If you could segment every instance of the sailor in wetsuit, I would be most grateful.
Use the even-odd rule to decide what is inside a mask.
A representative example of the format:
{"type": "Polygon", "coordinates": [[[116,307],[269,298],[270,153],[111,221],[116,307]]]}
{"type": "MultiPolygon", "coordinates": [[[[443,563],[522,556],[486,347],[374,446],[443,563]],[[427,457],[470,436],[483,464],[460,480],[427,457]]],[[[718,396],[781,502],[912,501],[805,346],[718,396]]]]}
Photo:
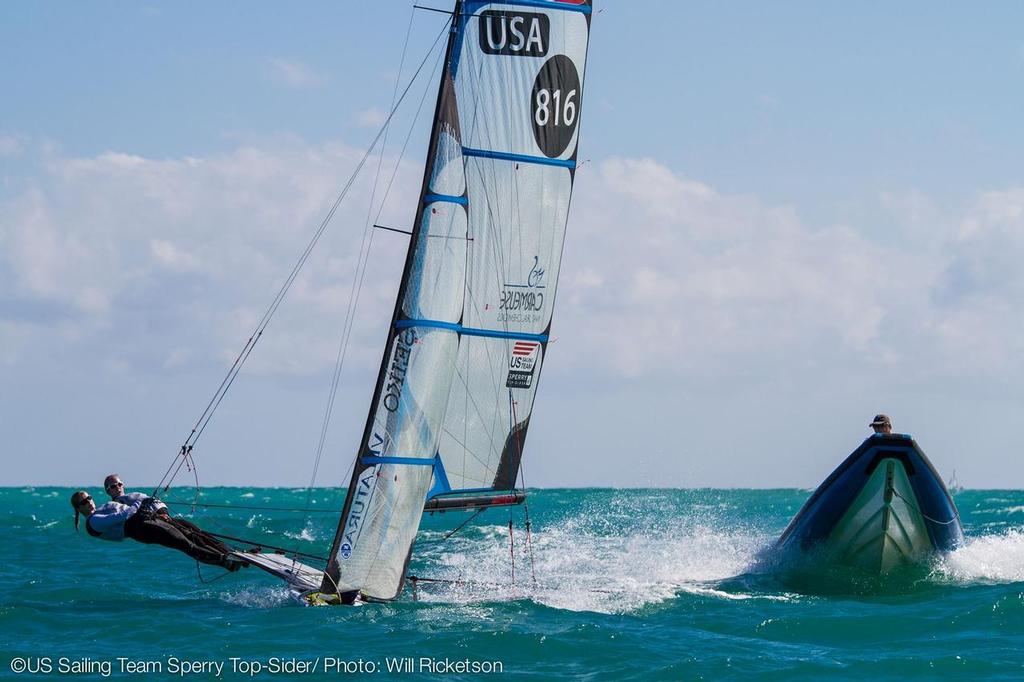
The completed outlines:
{"type": "Polygon", "coordinates": [[[123,482],[118,474],[109,474],[104,481],[104,489],[113,501],[128,505],[141,500],[142,504],[140,508],[141,516],[129,526],[128,533],[132,532],[135,525],[141,523],[142,519],[161,522],[172,526],[187,539],[196,545],[224,555],[232,551],[230,547],[189,521],[179,517],[173,517],[168,513],[167,505],[158,499],[139,492],[126,493],[123,482]]]}
{"type": "Polygon", "coordinates": [[[72,494],[71,503],[75,511],[75,529],[79,529],[79,515],[86,516],[86,529],[89,535],[111,541],[120,541],[127,537],[146,544],[158,544],[182,551],[198,561],[226,568],[233,571],[240,567],[240,562],[228,558],[227,553],[231,550],[225,546],[223,551],[195,543],[173,525],[155,513],[143,508],[154,506],[153,498],[142,496],[126,504],[116,501],[111,501],[97,508],[91,496],[86,491],[79,491],[72,494]]]}

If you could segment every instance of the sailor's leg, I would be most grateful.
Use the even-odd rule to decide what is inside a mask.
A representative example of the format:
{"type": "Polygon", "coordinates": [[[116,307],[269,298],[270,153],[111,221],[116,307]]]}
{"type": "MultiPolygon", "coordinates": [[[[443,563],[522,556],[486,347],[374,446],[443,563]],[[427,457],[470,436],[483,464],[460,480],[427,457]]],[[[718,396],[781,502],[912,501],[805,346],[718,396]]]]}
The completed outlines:
{"type": "Polygon", "coordinates": [[[178,517],[167,517],[165,520],[173,526],[187,538],[196,545],[224,554],[231,552],[231,548],[216,538],[204,531],[189,520],[178,517]]]}
{"type": "Polygon", "coordinates": [[[211,550],[207,548],[198,546],[190,540],[175,527],[158,517],[136,514],[125,523],[125,536],[146,544],[157,544],[181,551],[201,562],[214,565],[223,566],[225,557],[224,553],[211,550]]]}

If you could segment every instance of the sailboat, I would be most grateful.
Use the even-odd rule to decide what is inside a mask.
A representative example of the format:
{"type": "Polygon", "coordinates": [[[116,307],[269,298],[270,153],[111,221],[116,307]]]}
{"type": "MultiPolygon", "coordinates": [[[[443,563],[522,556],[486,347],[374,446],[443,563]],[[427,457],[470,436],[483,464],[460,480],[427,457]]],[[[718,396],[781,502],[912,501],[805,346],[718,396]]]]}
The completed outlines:
{"type": "Polygon", "coordinates": [[[467,0],[454,4],[421,191],[403,274],[367,419],[327,565],[323,571],[282,554],[237,551],[235,557],[283,579],[311,605],[394,600],[401,594],[423,511],[474,509],[523,503],[525,491],[517,485],[526,436],[549,338],[564,236],[575,172],[591,8],[591,0],[508,0],[502,3],[467,0]]]}

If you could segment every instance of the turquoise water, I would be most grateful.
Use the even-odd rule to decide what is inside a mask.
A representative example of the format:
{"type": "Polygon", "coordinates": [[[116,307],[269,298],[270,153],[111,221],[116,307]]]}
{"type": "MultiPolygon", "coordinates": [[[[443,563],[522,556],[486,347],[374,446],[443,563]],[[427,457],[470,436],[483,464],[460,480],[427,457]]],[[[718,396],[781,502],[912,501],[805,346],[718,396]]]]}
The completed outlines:
{"type": "MultiPolygon", "coordinates": [[[[179,677],[184,664],[221,663],[223,679],[245,679],[257,663],[267,667],[256,679],[307,679],[348,677],[379,666],[362,677],[476,679],[486,674],[419,671],[420,657],[496,669],[515,677],[603,679],[767,679],[1024,678],[1024,491],[965,491],[955,495],[968,537],[967,545],[894,590],[805,590],[785,579],[760,558],[809,494],[798,490],[540,490],[530,493],[534,584],[520,508],[511,512],[515,522],[515,584],[511,576],[507,510],[489,510],[446,542],[442,535],[468,517],[460,512],[425,518],[409,573],[463,582],[420,587],[418,602],[408,593],[395,604],[324,608],[300,607],[276,581],[252,568],[203,584],[191,559],[172,551],[131,542],[107,543],[73,532],[69,499],[71,488],[0,488],[1,534],[7,557],[0,581],[0,677],[26,679],[11,672],[16,656],[37,670],[49,660],[52,677],[67,669],[64,679],[102,679],[107,663],[113,678],[140,677],[120,670],[119,656],[145,666],[162,665],[161,678],[179,677]],[[411,658],[417,673],[389,674],[385,668],[411,658]],[[315,664],[318,672],[288,674],[289,667],[315,664]],[[323,670],[328,662],[342,673],[323,670]]],[[[325,554],[337,520],[336,512],[304,514],[239,508],[243,506],[303,507],[305,490],[221,488],[204,490],[204,500],[235,507],[206,509],[192,518],[208,529],[325,554]]],[[[337,509],[339,492],[316,490],[314,509],[337,509]]],[[[183,676],[187,679],[212,679],[210,670],[183,676]]],[[[223,574],[216,569],[203,569],[207,581],[223,574]]],[[[167,496],[189,499],[191,490],[167,496]]]]}

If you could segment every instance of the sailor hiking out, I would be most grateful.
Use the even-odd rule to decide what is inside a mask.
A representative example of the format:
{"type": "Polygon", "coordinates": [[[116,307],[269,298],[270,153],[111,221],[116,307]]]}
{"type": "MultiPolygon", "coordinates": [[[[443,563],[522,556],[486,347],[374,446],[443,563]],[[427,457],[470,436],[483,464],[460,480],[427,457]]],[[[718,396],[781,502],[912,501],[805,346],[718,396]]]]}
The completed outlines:
{"type": "Polygon", "coordinates": [[[104,488],[111,500],[129,506],[136,501],[142,501],[140,511],[145,515],[155,515],[157,520],[170,525],[194,544],[220,554],[225,555],[234,550],[187,519],[171,516],[165,503],[158,499],[139,492],[124,492],[125,488],[123,482],[118,474],[109,474],[104,481],[104,488]]]}
{"type": "Polygon", "coordinates": [[[118,497],[124,501],[113,500],[97,507],[91,495],[85,491],[76,491],[70,499],[75,512],[75,529],[79,528],[80,516],[84,516],[86,531],[91,536],[110,541],[121,541],[126,537],[145,544],[159,544],[182,552],[203,563],[223,567],[229,570],[237,570],[242,565],[236,560],[229,558],[230,548],[204,533],[192,524],[183,527],[172,521],[166,513],[166,505],[154,498],[136,493],[118,497]],[[155,511],[163,506],[163,514],[155,511]],[[198,533],[191,531],[188,527],[194,528],[198,533]]]}

